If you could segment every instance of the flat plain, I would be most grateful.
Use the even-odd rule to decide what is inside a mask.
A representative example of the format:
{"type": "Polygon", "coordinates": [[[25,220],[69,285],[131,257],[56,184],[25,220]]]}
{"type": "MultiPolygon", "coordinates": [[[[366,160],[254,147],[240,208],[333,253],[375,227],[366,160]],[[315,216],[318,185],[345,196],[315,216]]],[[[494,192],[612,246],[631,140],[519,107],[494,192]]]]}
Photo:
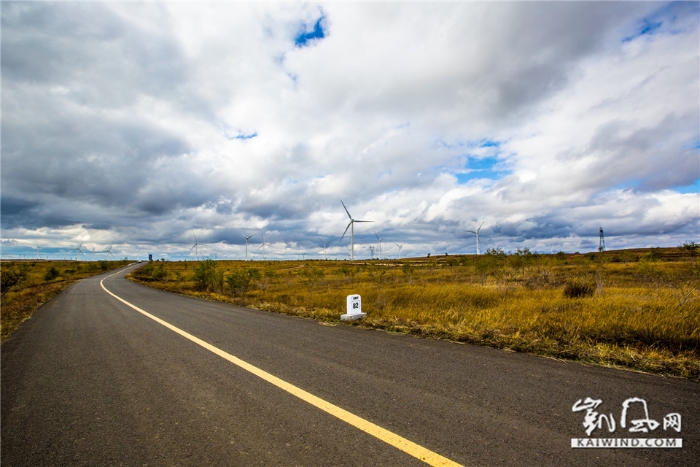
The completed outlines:
{"type": "Polygon", "coordinates": [[[526,250],[508,254],[494,250],[485,255],[438,256],[389,260],[339,261],[212,261],[152,262],[131,275],[131,279],[159,289],[260,309],[308,317],[334,323],[345,313],[346,295],[360,294],[367,318],[351,325],[483,345],[510,350],[698,380],[700,376],[700,272],[696,245],[692,243],[687,247],[611,251],[583,254],[533,254],[526,250]]]}
{"type": "MultiPolygon", "coordinates": [[[[117,274],[109,273],[75,283],[42,307],[2,344],[2,465],[13,467],[96,465],[203,466],[288,465],[426,465],[417,458],[321,410],[165,326],[164,322],[261,370],[463,466],[691,466],[698,458],[700,391],[698,383],[682,379],[600,367],[398,333],[378,332],[351,326],[247,308],[155,290],[123,279],[134,266],[117,274]],[[599,412],[614,416],[618,427],[611,433],[605,425],[591,433],[591,438],[683,438],[683,448],[645,449],[571,449],[571,438],[586,438],[585,413],[572,410],[575,403],[590,397],[601,401],[599,412]],[[621,427],[621,404],[632,396],[645,400],[650,417],[661,422],[667,413],[678,413],[684,418],[681,432],[659,426],[652,433],[632,433],[621,427]],[[151,315],[150,319],[131,305],[151,315]]],[[[644,413],[637,406],[628,418],[644,413]]]]}

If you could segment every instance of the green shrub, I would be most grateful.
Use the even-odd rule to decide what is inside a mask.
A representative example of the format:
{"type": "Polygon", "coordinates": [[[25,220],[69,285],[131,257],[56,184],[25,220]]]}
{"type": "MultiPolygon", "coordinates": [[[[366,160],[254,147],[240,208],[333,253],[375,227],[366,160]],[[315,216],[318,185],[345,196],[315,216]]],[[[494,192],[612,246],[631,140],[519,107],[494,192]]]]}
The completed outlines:
{"type": "Polygon", "coordinates": [[[0,268],[1,284],[1,294],[4,295],[11,290],[11,288],[17,285],[21,285],[26,280],[31,267],[24,262],[20,267],[17,267],[13,264],[0,268]]]}
{"type": "Polygon", "coordinates": [[[242,296],[248,291],[251,285],[252,281],[261,279],[261,273],[255,268],[244,268],[246,269],[237,270],[226,276],[226,283],[234,296],[242,296]]]}
{"type": "Polygon", "coordinates": [[[193,279],[194,280],[196,289],[202,291],[210,291],[217,288],[222,291],[223,287],[224,276],[223,271],[218,271],[216,267],[216,261],[207,258],[206,260],[202,261],[195,267],[193,279]]]}
{"type": "Polygon", "coordinates": [[[48,282],[52,280],[57,278],[59,276],[59,272],[53,265],[51,268],[47,270],[44,276],[44,281],[48,282]]]}

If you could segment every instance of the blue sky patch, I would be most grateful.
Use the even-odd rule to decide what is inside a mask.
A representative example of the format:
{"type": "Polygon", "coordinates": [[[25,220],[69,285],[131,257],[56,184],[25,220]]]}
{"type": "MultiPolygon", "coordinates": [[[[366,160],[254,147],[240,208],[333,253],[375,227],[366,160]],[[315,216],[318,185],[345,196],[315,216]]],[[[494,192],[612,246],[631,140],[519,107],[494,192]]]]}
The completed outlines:
{"type": "Polygon", "coordinates": [[[675,30],[678,24],[679,18],[685,17],[698,14],[698,6],[697,2],[671,2],[659,8],[639,21],[633,34],[623,38],[622,42],[629,42],[643,36],[652,36],[660,32],[662,27],[665,33],[677,34],[681,31],[675,30]]]}
{"type": "Polygon", "coordinates": [[[496,157],[485,157],[487,158],[475,159],[470,159],[464,171],[458,172],[454,174],[460,184],[464,184],[475,179],[487,179],[496,180],[502,178],[508,171],[499,166],[500,162],[496,157]]]}
{"type": "Polygon", "coordinates": [[[307,46],[309,42],[325,38],[325,32],[322,23],[326,16],[323,16],[317,20],[311,32],[306,32],[307,28],[306,24],[303,25],[299,34],[295,38],[295,47],[302,47],[307,46]]]}
{"type": "Polygon", "coordinates": [[[641,25],[639,30],[634,34],[624,38],[622,42],[629,42],[641,36],[646,35],[652,35],[656,31],[663,25],[663,21],[655,21],[653,22],[647,19],[644,19],[641,25]]]}
{"type": "Polygon", "coordinates": [[[235,139],[242,140],[246,140],[254,138],[258,136],[258,132],[254,132],[249,134],[244,134],[243,132],[239,132],[236,136],[231,137],[227,136],[229,140],[235,139]]]}
{"type": "Polygon", "coordinates": [[[673,188],[673,191],[683,194],[695,193],[696,194],[700,193],[700,179],[697,179],[694,183],[687,186],[673,188]]]}
{"type": "Polygon", "coordinates": [[[443,139],[439,139],[434,141],[433,148],[438,148],[443,147],[448,149],[469,148],[498,148],[501,146],[501,142],[496,140],[484,139],[477,141],[463,141],[457,140],[450,142],[443,139]]]}
{"type": "Polygon", "coordinates": [[[499,147],[501,143],[498,141],[484,139],[484,140],[481,141],[479,147],[499,147]]]}

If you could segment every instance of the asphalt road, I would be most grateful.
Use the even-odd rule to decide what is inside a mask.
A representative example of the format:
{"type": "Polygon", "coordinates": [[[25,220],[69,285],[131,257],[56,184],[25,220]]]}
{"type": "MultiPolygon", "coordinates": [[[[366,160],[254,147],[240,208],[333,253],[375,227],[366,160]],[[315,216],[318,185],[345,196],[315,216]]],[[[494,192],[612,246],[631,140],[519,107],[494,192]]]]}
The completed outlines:
{"type": "MultiPolygon", "coordinates": [[[[559,361],[486,348],[366,330],[344,325],[330,326],[311,320],[241,308],[153,290],[124,280],[125,271],[104,279],[104,286],[119,297],[191,335],[282,380],[446,458],[465,466],[696,466],[700,457],[700,383],[559,361]],[[591,434],[591,438],[683,438],[683,448],[645,449],[572,449],[571,438],[587,438],[583,424],[584,412],[572,412],[575,401],[589,397],[603,401],[598,410],[616,418],[616,431],[610,434],[605,425],[591,434]],[[650,433],[632,433],[620,427],[621,404],[632,396],[646,400],[650,417],[660,422],[668,412],[682,415],[681,433],[661,427],[650,433]]],[[[2,367],[2,466],[239,466],[262,465],[301,466],[406,466],[426,464],[399,449],[323,411],[200,346],[109,295],[100,285],[101,276],[76,283],[44,306],[1,347],[2,367]]],[[[639,403],[627,418],[640,418],[639,403]]]]}

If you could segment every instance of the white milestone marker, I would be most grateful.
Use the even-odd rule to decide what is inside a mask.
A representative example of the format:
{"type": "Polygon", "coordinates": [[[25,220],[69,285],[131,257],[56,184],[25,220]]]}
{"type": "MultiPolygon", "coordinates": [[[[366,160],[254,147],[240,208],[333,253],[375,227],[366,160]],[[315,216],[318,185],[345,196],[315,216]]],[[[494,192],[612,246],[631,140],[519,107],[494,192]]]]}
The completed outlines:
{"type": "Polygon", "coordinates": [[[341,320],[354,320],[363,318],[366,314],[361,312],[361,299],[360,295],[348,295],[347,298],[347,314],[341,315],[341,320]]]}

